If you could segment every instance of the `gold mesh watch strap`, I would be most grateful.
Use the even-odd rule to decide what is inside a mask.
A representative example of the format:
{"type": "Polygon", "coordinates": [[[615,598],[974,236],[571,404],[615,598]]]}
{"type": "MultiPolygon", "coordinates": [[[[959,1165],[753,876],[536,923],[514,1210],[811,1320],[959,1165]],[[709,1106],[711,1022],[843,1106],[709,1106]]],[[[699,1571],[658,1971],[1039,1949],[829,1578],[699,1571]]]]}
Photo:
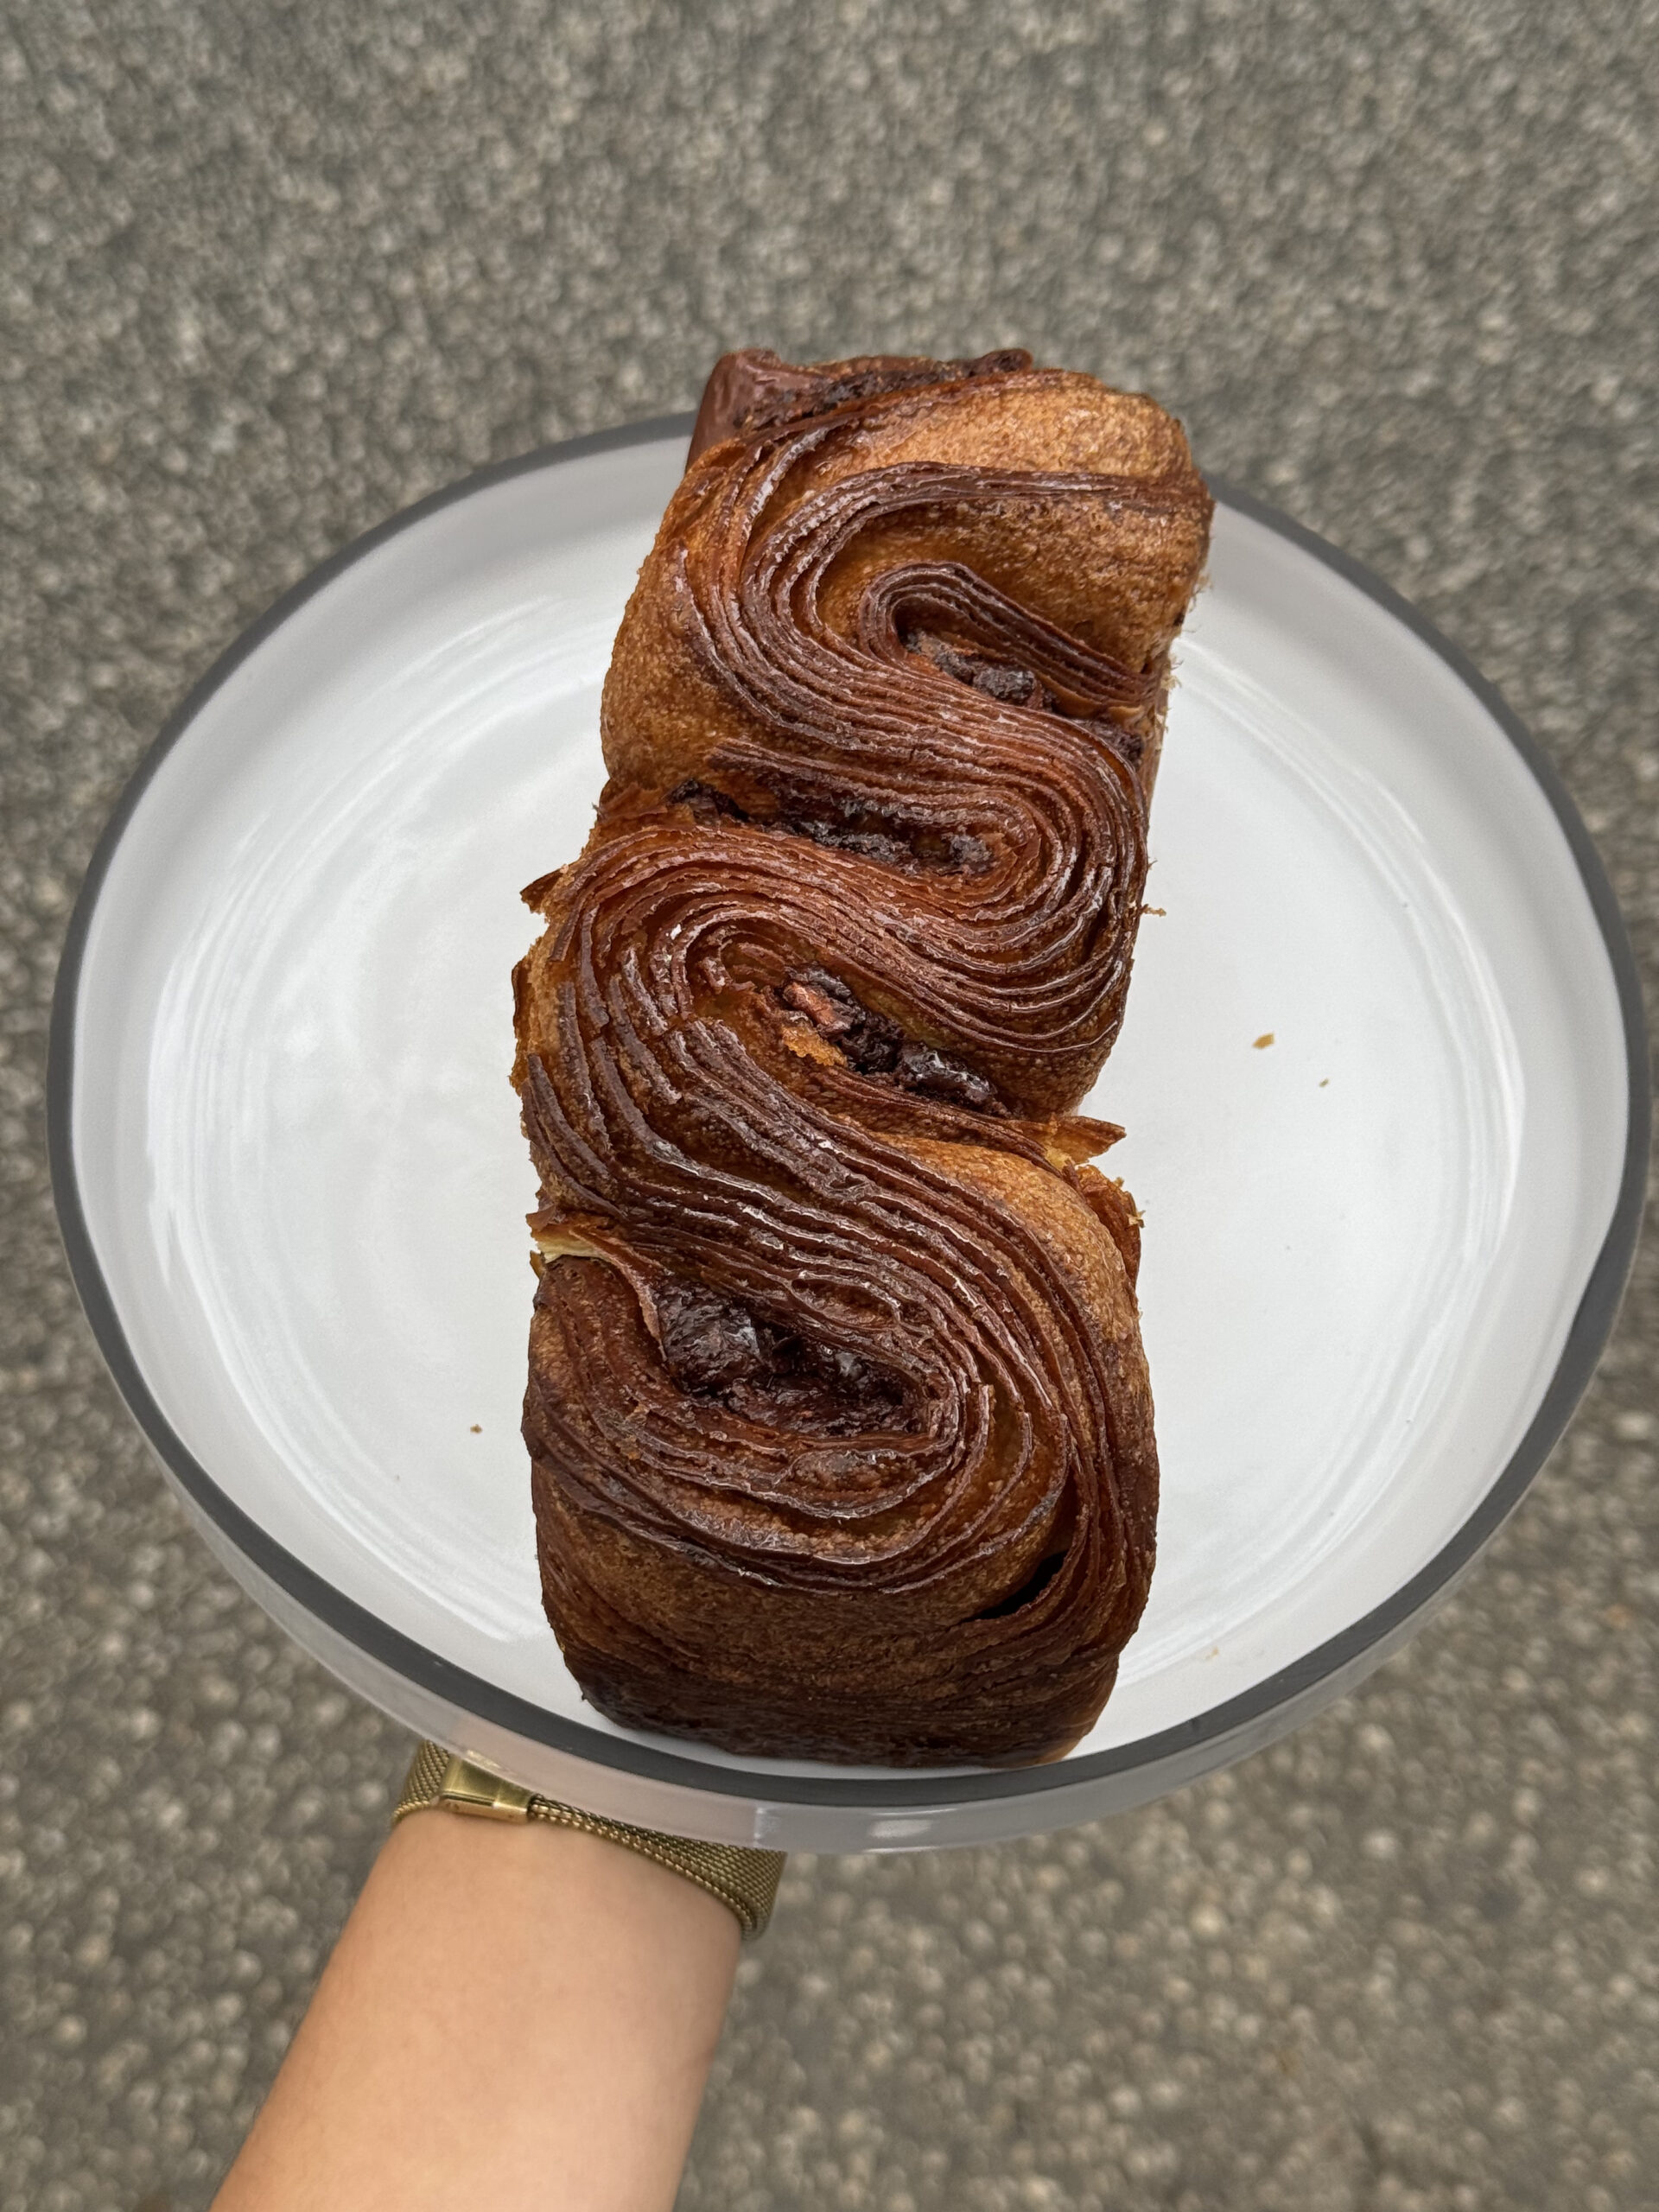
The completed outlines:
{"type": "Polygon", "coordinates": [[[785,1862],[785,1853],[675,1837],[594,1815],[522,1789],[427,1741],[417,1748],[392,1816],[394,1825],[410,1814],[435,1807],[470,1816],[519,1821],[536,1820],[593,1834],[635,1851],[699,1885],[725,1904],[737,1918],[746,1938],[762,1934],[770,1918],[785,1862]]]}

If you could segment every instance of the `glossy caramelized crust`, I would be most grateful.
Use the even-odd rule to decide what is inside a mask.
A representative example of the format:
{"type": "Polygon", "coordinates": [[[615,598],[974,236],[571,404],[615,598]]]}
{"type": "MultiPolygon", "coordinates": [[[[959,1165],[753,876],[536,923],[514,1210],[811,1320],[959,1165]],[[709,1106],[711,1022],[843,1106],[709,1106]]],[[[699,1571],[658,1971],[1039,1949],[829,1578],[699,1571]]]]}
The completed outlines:
{"type": "Polygon", "coordinates": [[[1031,1762],[1058,1755],[1093,1724],[1144,1604],[1153,1563],[1158,1465],[1134,1290],[1139,1225],[1131,1199],[1087,1162],[1122,1132],[1074,1115],[1117,1034],[1143,899],[1146,812],[1161,736],[1170,647],[1204,563],[1211,506],[1179,425],[1152,403],[1008,353],[964,364],[873,359],[799,369],[757,353],[728,356],[711,379],[690,464],[623,619],[603,698],[607,785],[585,852],[525,893],[547,929],[516,974],[518,1094],[542,1186],[526,1418],[545,1606],[589,1700],[619,1720],[744,1751],[890,1764],[1031,1762]]]}

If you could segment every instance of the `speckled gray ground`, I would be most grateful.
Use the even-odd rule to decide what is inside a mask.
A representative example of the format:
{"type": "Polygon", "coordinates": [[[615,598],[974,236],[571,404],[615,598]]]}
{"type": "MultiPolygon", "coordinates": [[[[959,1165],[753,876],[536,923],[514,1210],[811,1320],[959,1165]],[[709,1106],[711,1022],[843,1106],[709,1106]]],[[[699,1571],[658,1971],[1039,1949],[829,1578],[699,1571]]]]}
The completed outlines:
{"type": "MultiPolygon", "coordinates": [[[[1545,739],[1603,841],[1649,971],[1659,952],[1659,650],[1655,636],[1656,7],[1608,0],[1160,0],[664,6],[447,0],[11,0],[0,56],[6,351],[0,514],[12,555],[3,606],[3,1349],[0,1351],[0,2212],[200,2208],[250,2117],[373,1849],[405,1743],[285,1647],[186,1532],[104,1378],[64,1276],[41,1156],[41,1065],[48,995],[67,906],[103,816],[168,706],[251,615],[332,546],[472,465],[556,435],[690,402],[719,347],[969,349],[1009,342],[1156,391],[1185,415],[1204,458],[1366,557],[1472,652],[1545,739]]],[[[1653,1909],[1658,1273],[1649,1245],[1599,1384],[1521,1516],[1454,1609],[1364,1691],[1275,1752],[1135,1817],[1014,1848],[912,1860],[796,1863],[773,1934],[747,1962],[682,2198],[695,2211],[1178,2207],[1179,2212],[1438,2212],[1659,2202],[1659,1944],[1653,1909]]]]}

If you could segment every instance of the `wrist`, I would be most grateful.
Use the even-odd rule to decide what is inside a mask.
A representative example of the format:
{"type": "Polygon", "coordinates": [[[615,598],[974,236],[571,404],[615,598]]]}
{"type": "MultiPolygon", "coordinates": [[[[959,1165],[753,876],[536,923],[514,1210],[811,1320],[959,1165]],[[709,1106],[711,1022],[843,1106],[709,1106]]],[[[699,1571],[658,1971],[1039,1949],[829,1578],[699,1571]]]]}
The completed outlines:
{"type": "Polygon", "coordinates": [[[746,1939],[763,1932],[770,1918],[785,1855],[739,1846],[709,1844],[616,1821],[524,1789],[429,1741],[417,1748],[391,1819],[394,1826],[414,1814],[430,1811],[524,1826],[537,1822],[574,1830],[649,1859],[716,1897],[735,1917],[746,1939]]]}

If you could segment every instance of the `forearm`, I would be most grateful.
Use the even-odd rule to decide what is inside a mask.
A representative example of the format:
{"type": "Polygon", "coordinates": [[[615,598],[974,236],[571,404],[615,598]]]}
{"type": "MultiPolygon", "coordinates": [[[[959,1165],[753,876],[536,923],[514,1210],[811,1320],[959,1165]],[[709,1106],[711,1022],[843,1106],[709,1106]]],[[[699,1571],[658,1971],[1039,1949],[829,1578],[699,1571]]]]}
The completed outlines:
{"type": "Polygon", "coordinates": [[[508,1827],[432,1810],[403,1821],[388,1841],[353,1913],[267,2102],[214,2205],[226,2212],[418,2212],[479,2202],[500,2212],[665,2212],[671,2206],[734,1973],[739,1929],[728,1908],[689,1881],[610,1841],[543,1824],[508,1827]]]}

